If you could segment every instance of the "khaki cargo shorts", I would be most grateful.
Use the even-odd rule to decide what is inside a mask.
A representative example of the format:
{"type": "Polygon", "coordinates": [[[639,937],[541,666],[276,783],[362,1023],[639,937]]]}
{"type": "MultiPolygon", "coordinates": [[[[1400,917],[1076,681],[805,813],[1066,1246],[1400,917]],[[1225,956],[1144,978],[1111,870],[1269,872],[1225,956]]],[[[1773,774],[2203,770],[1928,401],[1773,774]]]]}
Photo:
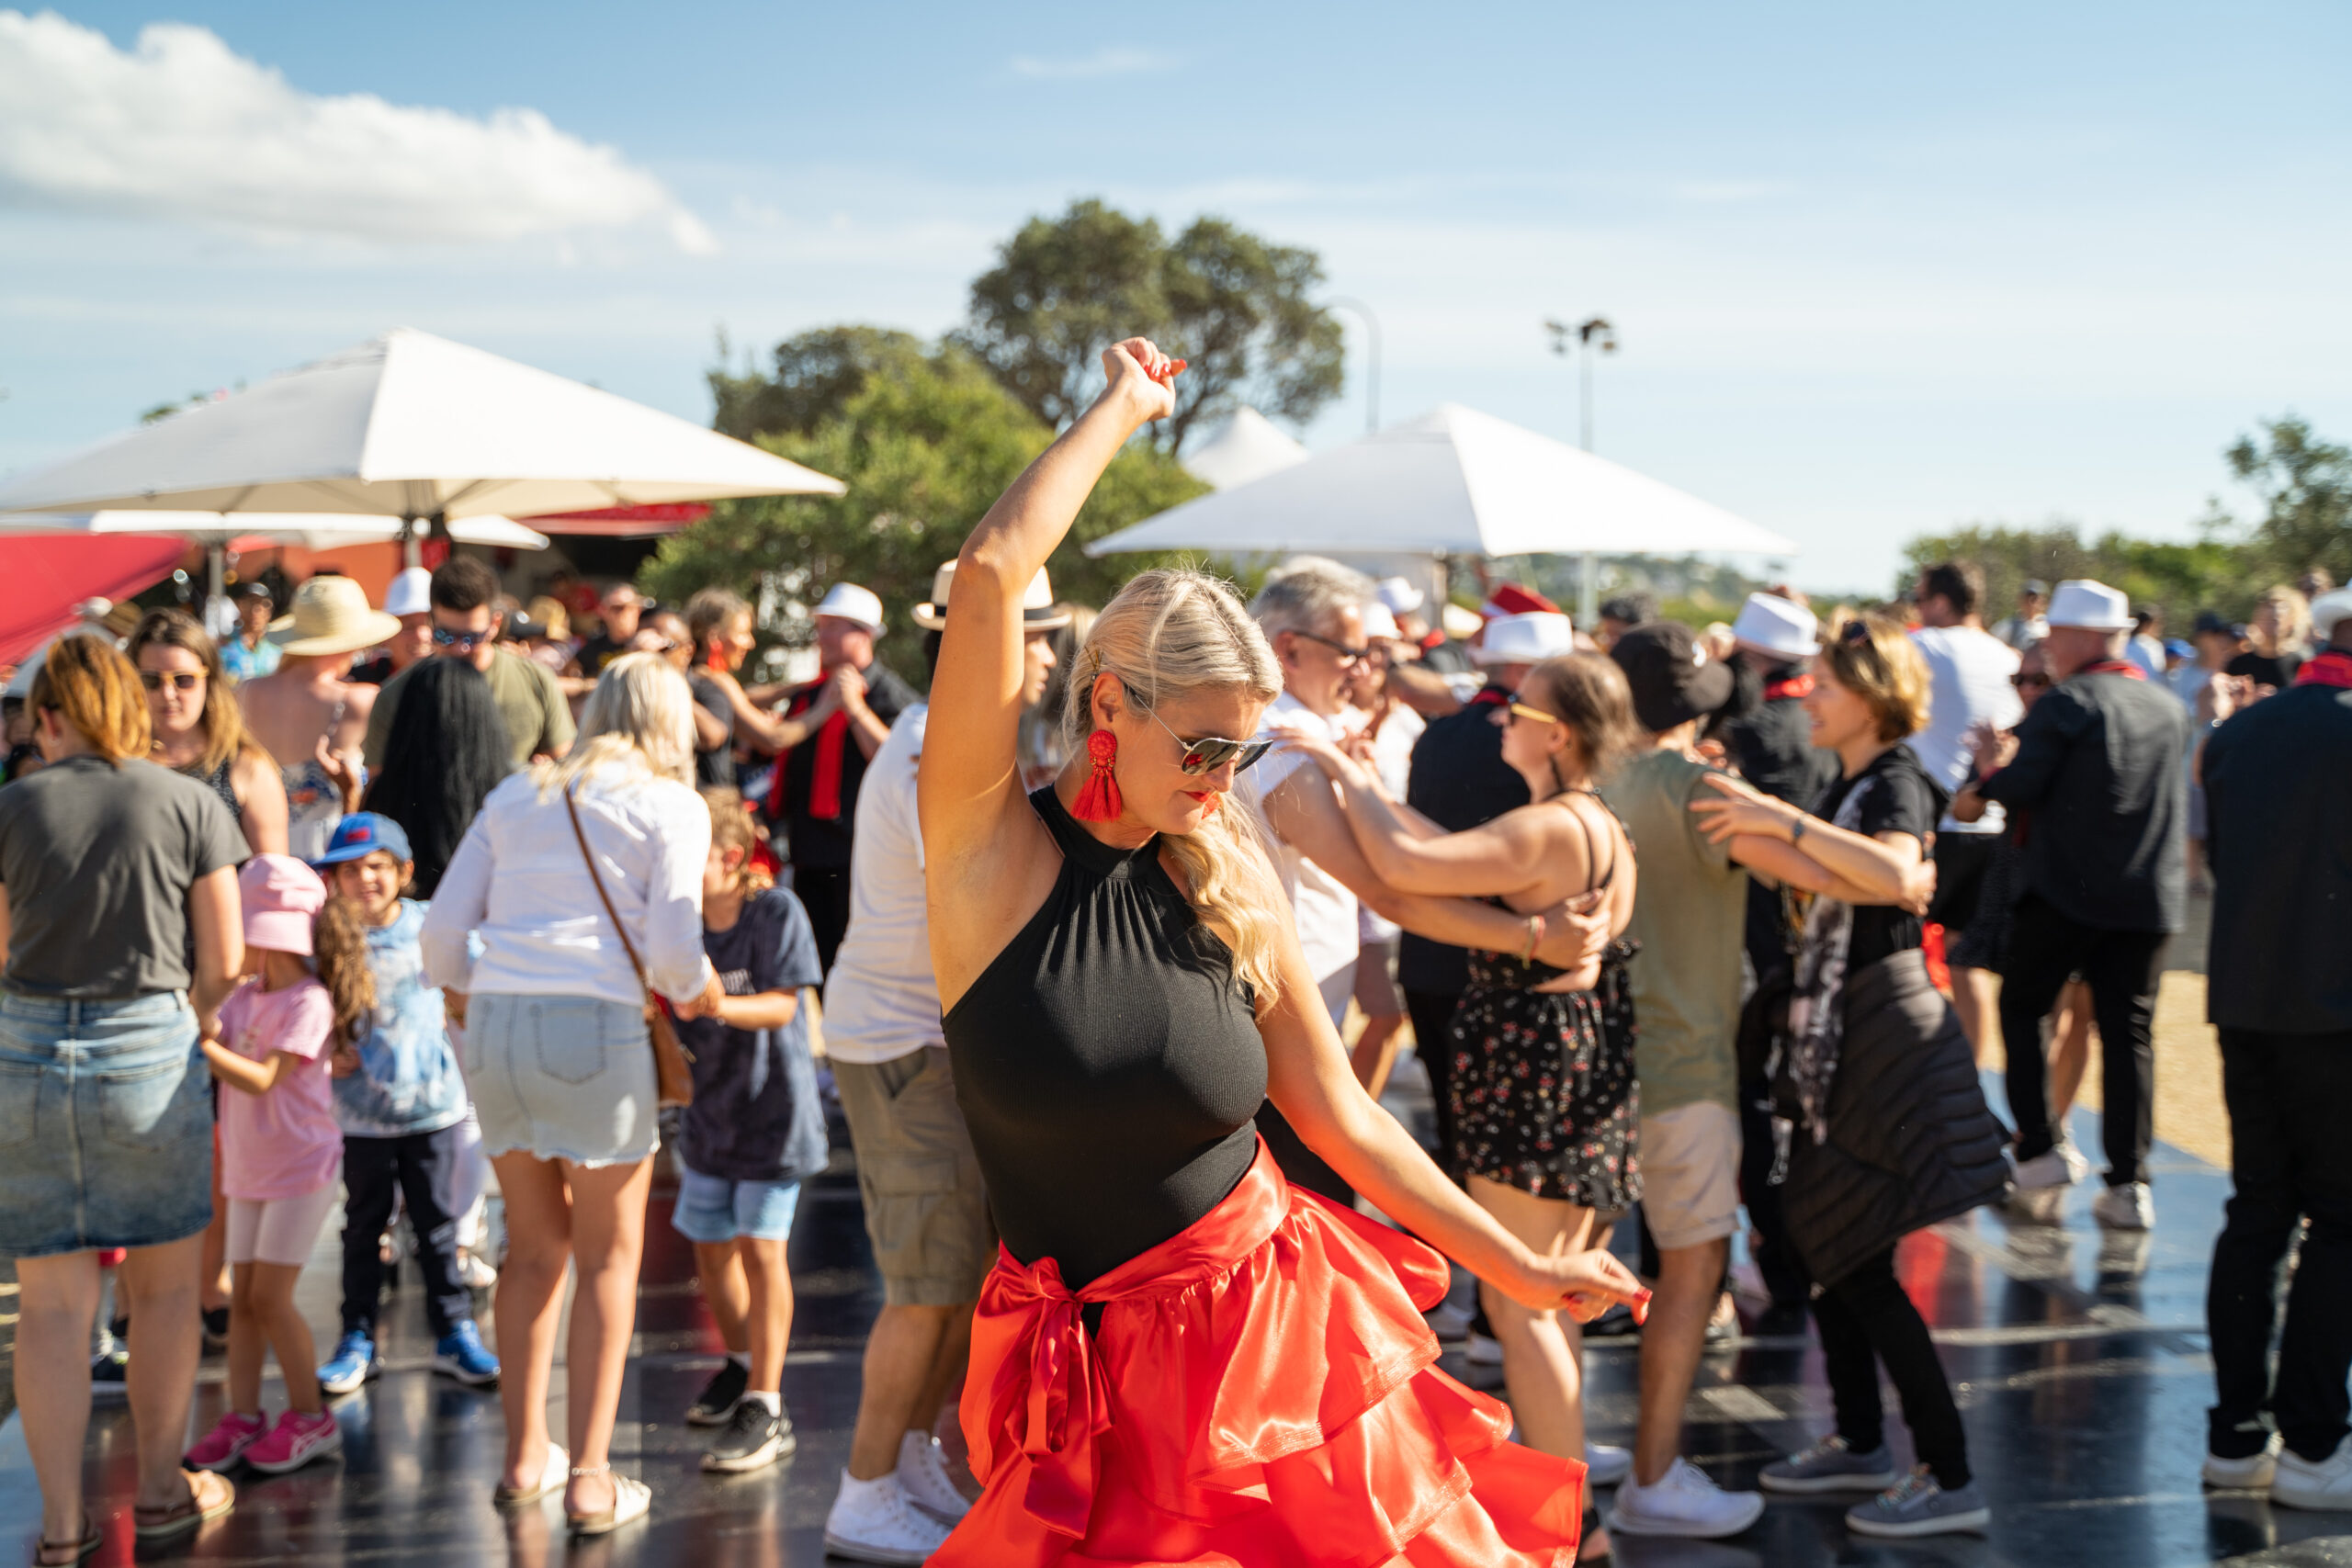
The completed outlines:
{"type": "Polygon", "coordinates": [[[987,1206],[983,1180],[956,1096],[947,1051],[927,1046],[885,1063],[865,1064],[835,1060],[831,1064],[853,1138],[867,1231],[889,1305],[944,1307],[974,1302],[996,1255],[996,1236],[987,1206]]]}
{"type": "Polygon", "coordinates": [[[1642,1117],[1639,1134],[1639,1168],[1643,1184],[1642,1211],[1659,1248],[1682,1249],[1729,1237],[1736,1228],[1739,1205],[1738,1177],[1743,1135],[1736,1111],[1713,1102],[1700,1102],[1642,1117]]]}

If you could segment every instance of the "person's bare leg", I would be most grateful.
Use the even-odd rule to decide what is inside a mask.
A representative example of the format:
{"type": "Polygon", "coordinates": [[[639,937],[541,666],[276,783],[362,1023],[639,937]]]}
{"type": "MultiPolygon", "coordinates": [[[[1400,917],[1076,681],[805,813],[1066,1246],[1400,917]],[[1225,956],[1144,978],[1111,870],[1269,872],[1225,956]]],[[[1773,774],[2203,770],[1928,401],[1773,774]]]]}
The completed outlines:
{"type": "Polygon", "coordinates": [[[571,1478],[564,1499],[567,1513],[596,1513],[611,1506],[616,1494],[612,1476],[598,1468],[609,1463],[609,1448],[629,1354],[652,1161],[649,1159],[590,1168],[566,1164],[563,1168],[572,1191],[572,1247],[580,1282],[573,1301],[567,1347],[568,1427],[573,1467],[599,1472],[571,1478]]]}
{"type": "Polygon", "coordinates": [[[1990,970],[1975,967],[1951,969],[1954,1006],[1975,1060],[1981,1065],[1998,1019],[1998,976],[1990,970]]]}
{"type": "Polygon", "coordinates": [[[1379,1099],[1392,1070],[1408,1015],[1397,1013],[1367,1016],[1363,1028],[1351,1052],[1351,1066],[1356,1077],[1374,1099],[1379,1099]]]}
{"type": "Polygon", "coordinates": [[[744,1236],[733,1243],[740,1263],[738,1272],[748,1284],[748,1339],[751,1360],[750,1390],[779,1393],[795,1303],[786,1258],[786,1241],[744,1236]]]}
{"type": "Polygon", "coordinates": [[[733,1243],[695,1243],[697,1274],[704,1301],[728,1352],[749,1355],[752,1341],[745,1316],[751,1309],[751,1294],[745,1277],[744,1267],[733,1243]]]}
{"type": "Polygon", "coordinates": [[[233,1287],[226,1259],[226,1229],[228,1204],[220,1184],[220,1159],[213,1160],[212,1189],[212,1220],[201,1235],[200,1269],[198,1279],[200,1311],[209,1312],[230,1304],[233,1287]]]}
{"type": "Polygon", "coordinates": [[[41,1495],[41,1540],[54,1541],[80,1540],[83,1531],[83,1468],[91,1396],[89,1341],[98,1294],[97,1253],[85,1252],[18,1259],[19,1314],[15,1340],[14,1384],[26,1440],[41,1495]]]}
{"type": "Polygon", "coordinates": [[[240,1295],[241,1305],[249,1301],[259,1319],[258,1328],[277,1359],[291,1409],[302,1415],[315,1415],[323,1407],[316,1374],[316,1348],[310,1327],[294,1302],[295,1286],[303,1269],[299,1265],[258,1262],[239,1268],[241,1279],[249,1269],[253,1281],[251,1289],[240,1295]]]}
{"type": "Polygon", "coordinates": [[[952,1394],[959,1388],[968,1365],[971,1325],[977,1303],[967,1303],[956,1307],[934,1357],[932,1371],[918,1399],[914,1419],[908,1429],[936,1433],[952,1394]]]}
{"type": "Polygon", "coordinates": [[[2092,1003],[2087,983],[2075,979],[2064,987],[2053,1015],[2049,1045],[2051,1125],[2054,1133],[2063,1133],[2088,1066],[2093,1024],[2092,1003]]]}
{"type": "Polygon", "coordinates": [[[895,1472],[903,1434],[911,1429],[931,1429],[944,1386],[935,1382],[943,1343],[958,1312],[969,1313],[970,1307],[884,1305],[869,1333],[863,1361],[863,1383],[846,1471],[854,1479],[872,1482],[895,1472]]]}
{"type": "Polygon", "coordinates": [[[571,1260],[571,1210],[562,1175],[554,1164],[514,1150],[493,1157],[507,1216],[508,1249],[493,1294],[495,1338],[501,1364],[500,1393],[506,1430],[506,1449],[501,1483],[510,1488],[537,1486],[548,1450],[547,1404],[565,1278],[571,1260]]]}
{"type": "Polygon", "coordinates": [[[1639,1485],[1656,1484],[1679,1454],[1684,1410],[1703,1350],[1706,1325],[1717,1303],[1729,1244],[1724,1238],[1689,1247],[1660,1249],[1660,1272],[1641,1339],[1638,1423],[1634,1452],[1634,1475],[1639,1485]]]}
{"type": "Polygon", "coordinates": [[[164,1245],[130,1250],[118,1276],[118,1291],[128,1300],[130,1318],[127,1393],[137,1442],[139,1476],[136,1503],[145,1507],[171,1506],[189,1495],[181,1463],[188,1440],[187,1421],[203,1347],[198,1307],[204,1242],[200,1235],[164,1245]]]}
{"type": "Polygon", "coordinates": [[[226,1385],[230,1410],[256,1418],[261,1415],[261,1383],[268,1345],[268,1328],[254,1299],[256,1283],[254,1263],[232,1264],[230,1331],[226,1354],[226,1385]]]}

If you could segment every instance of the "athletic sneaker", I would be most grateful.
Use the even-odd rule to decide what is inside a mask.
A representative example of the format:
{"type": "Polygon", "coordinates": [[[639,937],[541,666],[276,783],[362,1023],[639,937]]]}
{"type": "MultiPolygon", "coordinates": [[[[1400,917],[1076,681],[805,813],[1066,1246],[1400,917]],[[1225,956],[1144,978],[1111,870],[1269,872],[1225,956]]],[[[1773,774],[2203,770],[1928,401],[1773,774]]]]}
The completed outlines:
{"type": "Polygon", "coordinates": [[[496,1269],[473,1252],[460,1248],[458,1255],[456,1271],[458,1281],[472,1291],[488,1291],[494,1287],[498,1277],[496,1269]]]}
{"type": "Polygon", "coordinates": [[[741,1473],[763,1469],[794,1453],[797,1443],[788,1415],[771,1414],[763,1402],[746,1397],[739,1400],[725,1431],[701,1459],[701,1468],[709,1472],[741,1473]]]}
{"type": "Polygon", "coordinates": [[[1874,1498],[1848,1511],[1845,1523],[1856,1533],[1875,1538],[1904,1539],[1943,1534],[1982,1532],[1989,1527],[1990,1514],[1979,1483],[1973,1480],[1959,1489],[1946,1492],[1933,1478],[1928,1467],[1922,1464],[1874,1498]]]}
{"type": "Polygon", "coordinates": [[[437,1339],[432,1363],[433,1371],[448,1375],[468,1387],[494,1386],[500,1375],[500,1362],[481,1342],[477,1323],[469,1319],[455,1324],[450,1333],[437,1339]]]}
{"type": "Polygon", "coordinates": [[[955,1486],[946,1470],[944,1451],[936,1438],[929,1432],[910,1431],[902,1436],[897,1474],[907,1498],[917,1507],[951,1524],[961,1519],[972,1506],[955,1486]]]}
{"type": "Polygon", "coordinates": [[[317,1376],[322,1391],[332,1396],[344,1396],[357,1391],[365,1382],[381,1376],[380,1361],[369,1337],[360,1330],[346,1330],[341,1337],[331,1358],[318,1368],[317,1376]]]}
{"type": "Polygon", "coordinates": [[[127,1371],[129,1357],[126,1351],[117,1349],[95,1357],[90,1366],[93,1403],[113,1404],[127,1400],[127,1371]]]}
{"type": "Polygon", "coordinates": [[[912,1506],[896,1473],[872,1482],[858,1482],[843,1472],[841,1487],[825,1523],[824,1544],[830,1554],[858,1562],[916,1567],[944,1546],[953,1528],[912,1506]]]}
{"type": "Polygon", "coordinates": [[[204,1345],[209,1350],[224,1350],[228,1343],[230,1308],[226,1304],[201,1312],[204,1345]]]}
{"type": "Polygon", "coordinates": [[[2090,1173],[2090,1162],[2068,1134],[2061,1134],[2054,1143],[2052,1152],[2059,1157],[2068,1175],[2070,1184],[2078,1183],[2090,1173]]]}
{"type": "Polygon", "coordinates": [[[1464,1355],[1471,1365],[1500,1367],[1504,1362],[1503,1349],[1498,1341],[1490,1336],[1473,1330],[1467,1333],[1464,1355]]]}
{"type": "Polygon", "coordinates": [[[2063,1156],[2053,1147],[2052,1151],[2016,1164],[2012,1173],[2014,1190],[2009,1206],[2035,1223],[2056,1224],[2065,1190],[2078,1179],[2063,1156]]]}
{"type": "Polygon", "coordinates": [[[712,1427],[725,1425],[731,1417],[748,1386],[748,1368],[729,1357],[710,1378],[684,1415],[688,1425],[712,1427]]]}
{"type": "Polygon", "coordinates": [[[2118,1230],[2144,1231],[2152,1229],[2154,1218],[2152,1192],[2148,1183],[2142,1181],[2109,1187],[2095,1197],[2092,1206],[2093,1215],[2099,1224],[2118,1230]]]}
{"type": "Polygon", "coordinates": [[[1633,1458],[1631,1451],[1623,1448],[1587,1440],[1584,1456],[1589,1484],[1593,1486],[1614,1486],[1625,1480],[1632,1472],[1633,1458]]]}
{"type": "Polygon", "coordinates": [[[2308,1461],[2289,1449],[2279,1454],[2270,1491],[2271,1502],[2300,1508],[2352,1512],[2352,1438],[2340,1439],[2333,1453],[2323,1461],[2308,1461]]]}
{"type": "MultiPolygon", "coordinates": [[[[2266,1439],[2261,1450],[2250,1456],[2226,1458],[2209,1451],[2201,1469],[2201,1476],[2206,1484],[2223,1489],[2267,1489],[2272,1485],[2280,1450],[2280,1439],[2275,1432],[2266,1432],[2266,1439]]],[[[2249,1424],[2256,1430],[2265,1430],[2259,1422],[2249,1424]]]]}
{"type": "Polygon", "coordinates": [[[1879,1491],[1895,1483],[1898,1475],[1890,1450],[1884,1443],[1866,1453],[1855,1453],[1841,1436],[1831,1435],[1789,1458],[1765,1465],[1758,1474],[1758,1483],[1767,1492],[1790,1495],[1807,1495],[1843,1491],[1879,1491]]]}
{"type": "Polygon", "coordinates": [[[224,1414],[211,1430],[184,1455],[184,1461],[189,1469],[220,1472],[231,1470],[265,1434],[266,1426],[260,1416],[248,1416],[232,1411],[224,1414]]]}
{"type": "Polygon", "coordinates": [[[1711,1539],[1738,1534],[1755,1524],[1764,1510],[1764,1498],[1756,1492],[1726,1492],[1685,1460],[1678,1458],[1658,1482],[1644,1487],[1631,1474],[1619,1485],[1607,1524],[1611,1529],[1627,1534],[1711,1539]]]}
{"type": "Polygon", "coordinates": [[[306,1416],[290,1409],[282,1414],[277,1424],[243,1453],[249,1466],[265,1473],[284,1473],[341,1450],[340,1430],[332,1414],[325,1410],[306,1416]]]}

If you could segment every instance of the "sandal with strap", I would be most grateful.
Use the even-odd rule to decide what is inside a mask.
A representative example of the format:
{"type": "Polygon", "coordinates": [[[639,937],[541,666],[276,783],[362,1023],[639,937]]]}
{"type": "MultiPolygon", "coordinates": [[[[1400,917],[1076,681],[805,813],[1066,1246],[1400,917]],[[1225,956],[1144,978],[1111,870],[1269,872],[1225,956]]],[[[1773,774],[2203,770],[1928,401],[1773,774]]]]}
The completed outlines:
{"type": "Polygon", "coordinates": [[[569,1466],[569,1457],[565,1449],[549,1440],[537,1481],[528,1488],[497,1485],[493,1491],[493,1505],[499,1506],[511,1506],[538,1500],[561,1486],[569,1466]]]}
{"type": "Polygon", "coordinates": [[[84,1529],[78,1540],[54,1541],[44,1539],[38,1541],[33,1561],[34,1568],[72,1568],[95,1553],[103,1542],[103,1531],[91,1520],[85,1510],[83,1518],[84,1529]]]}
{"type": "Polygon", "coordinates": [[[214,1472],[183,1471],[189,1486],[189,1497],[166,1508],[134,1506],[133,1515],[136,1539],[149,1541],[172,1538],[190,1531],[233,1510],[236,1498],[235,1487],[214,1472]]]}
{"type": "Polygon", "coordinates": [[[613,1474],[609,1463],[590,1467],[573,1467],[568,1473],[574,1478],[610,1473],[615,1495],[613,1506],[594,1514],[566,1513],[570,1532],[576,1536],[597,1536],[611,1533],[623,1525],[645,1517],[650,1510],[650,1490],[644,1483],[626,1475],[613,1474]]]}

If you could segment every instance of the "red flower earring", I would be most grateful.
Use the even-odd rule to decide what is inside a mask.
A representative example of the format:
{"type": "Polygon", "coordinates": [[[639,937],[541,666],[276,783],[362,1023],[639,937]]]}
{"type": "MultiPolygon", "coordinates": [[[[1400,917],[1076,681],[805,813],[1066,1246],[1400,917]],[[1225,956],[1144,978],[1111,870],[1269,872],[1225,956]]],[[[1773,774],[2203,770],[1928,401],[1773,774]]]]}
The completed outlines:
{"type": "Polygon", "coordinates": [[[1113,771],[1117,749],[1116,738],[1109,729],[1097,729],[1089,737],[1088,750],[1092,764],[1091,775],[1081,788],[1071,809],[1071,817],[1081,821],[1102,822],[1114,821],[1122,815],[1124,803],[1113,771]]]}

